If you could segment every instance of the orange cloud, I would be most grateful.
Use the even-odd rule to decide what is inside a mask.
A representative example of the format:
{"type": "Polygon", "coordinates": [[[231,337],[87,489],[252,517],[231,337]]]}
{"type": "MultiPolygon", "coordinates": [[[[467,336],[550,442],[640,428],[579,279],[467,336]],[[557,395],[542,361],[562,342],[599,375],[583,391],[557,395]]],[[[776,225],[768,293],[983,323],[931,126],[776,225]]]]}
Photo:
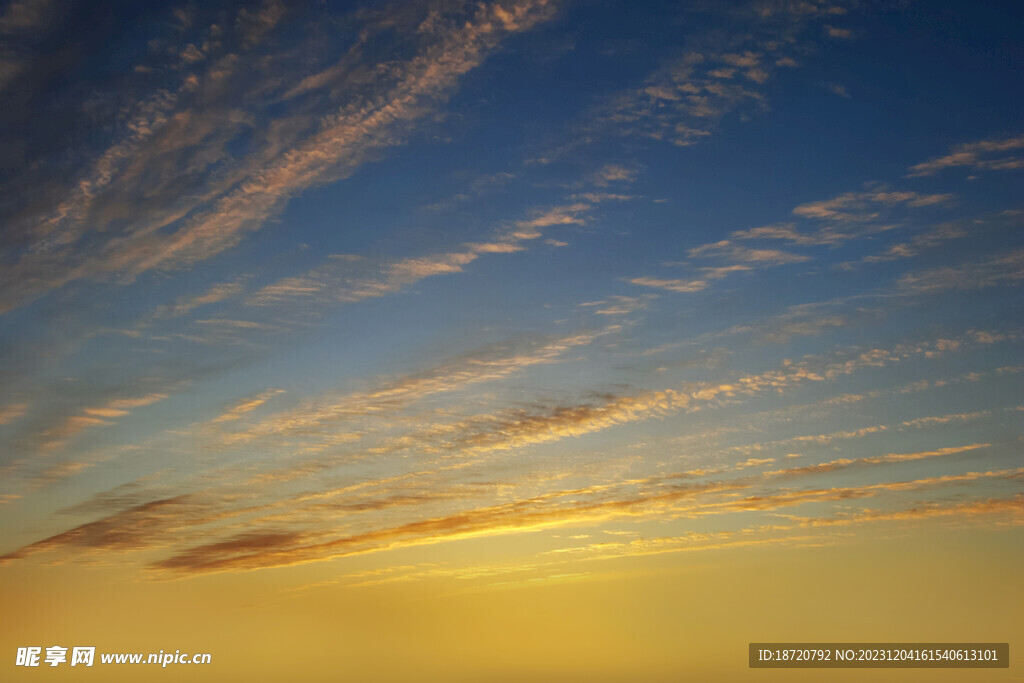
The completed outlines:
{"type": "Polygon", "coordinates": [[[0,408],[0,425],[7,424],[19,418],[24,415],[27,409],[27,404],[21,403],[16,404],[9,404],[0,408]]]}
{"type": "MultiPolygon", "coordinates": [[[[444,30],[427,31],[424,23],[415,38],[421,50],[409,59],[388,63],[388,78],[375,78],[375,87],[313,124],[302,110],[287,111],[273,123],[254,130],[251,153],[236,162],[227,151],[232,141],[255,125],[232,98],[252,97],[259,87],[243,76],[245,69],[264,70],[282,65],[282,59],[246,60],[253,46],[284,17],[284,4],[271,3],[260,10],[241,9],[233,25],[242,49],[237,53],[211,55],[193,45],[179,56],[184,74],[178,84],[137,102],[126,130],[94,163],[88,175],[68,185],[66,197],[51,212],[33,217],[28,231],[37,242],[0,276],[0,312],[11,309],[51,289],[80,278],[118,276],[125,280],[152,269],[191,264],[229,249],[279,211],[290,198],[310,188],[348,175],[362,164],[403,141],[416,124],[446,100],[461,77],[481,64],[508,35],[528,29],[553,17],[557,4],[552,0],[522,0],[516,3],[476,5],[461,22],[446,20],[444,30]],[[209,101],[201,110],[188,108],[201,81],[209,101]]],[[[365,64],[331,73],[322,85],[343,89],[375,65],[365,64]]],[[[272,80],[287,82],[287,75],[274,73],[272,80]]]]}
{"type": "Polygon", "coordinates": [[[1024,168],[1024,159],[1015,154],[996,156],[1024,148],[1024,136],[997,139],[992,139],[958,145],[948,155],[940,157],[912,166],[909,170],[909,177],[932,175],[948,167],[968,166],[975,170],[1008,170],[1024,168]]]}

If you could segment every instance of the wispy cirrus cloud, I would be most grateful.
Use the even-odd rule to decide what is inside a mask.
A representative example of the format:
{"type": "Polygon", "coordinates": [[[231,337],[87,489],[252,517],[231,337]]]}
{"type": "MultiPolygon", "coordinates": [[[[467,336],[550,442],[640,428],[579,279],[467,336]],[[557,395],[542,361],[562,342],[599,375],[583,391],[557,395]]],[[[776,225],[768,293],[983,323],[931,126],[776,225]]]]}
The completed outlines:
{"type": "MultiPolygon", "coordinates": [[[[742,512],[768,512],[807,505],[860,500],[894,492],[913,491],[968,482],[983,478],[1019,478],[1022,470],[1016,469],[878,483],[854,487],[809,488],[798,490],[735,496],[752,485],[745,478],[732,482],[676,483],[641,490],[632,489],[633,481],[622,487],[606,486],[558,491],[505,504],[467,509],[463,512],[340,536],[317,531],[249,530],[215,542],[180,549],[152,565],[154,569],[183,575],[223,571],[234,571],[292,565],[409,546],[440,543],[470,537],[511,534],[545,529],[584,526],[613,519],[636,519],[652,516],[704,516],[742,512]]],[[[167,530],[139,522],[152,516],[150,507],[184,502],[173,498],[139,506],[92,525],[88,524],[3,557],[7,562],[27,555],[64,546],[113,547],[149,539],[128,530],[147,525],[150,540],[167,530]],[[127,528],[122,538],[110,533],[115,524],[127,528]]],[[[802,518],[803,525],[814,526],[813,520],[830,518],[802,518]]],[[[989,512],[1007,512],[1002,506],[989,512]]],[[[906,518],[897,511],[892,518],[906,518]]]]}
{"type": "Polygon", "coordinates": [[[768,451],[782,447],[798,445],[826,445],[841,440],[857,439],[867,436],[882,434],[888,430],[887,425],[873,425],[850,430],[843,430],[819,434],[806,434],[772,441],[747,444],[733,446],[728,448],[728,452],[737,452],[744,455],[768,451]]]}
{"type": "Polygon", "coordinates": [[[15,403],[11,404],[8,404],[0,408],[0,425],[7,424],[16,420],[25,414],[28,407],[27,404],[21,403],[15,403]]]}
{"type": "Polygon", "coordinates": [[[26,403],[23,414],[13,423],[7,456],[0,469],[4,473],[8,487],[15,488],[25,485],[35,488],[68,477],[112,457],[108,451],[94,454],[74,453],[76,442],[93,431],[128,424],[134,413],[166,400],[187,382],[180,380],[166,383],[151,381],[137,383],[143,386],[148,384],[157,391],[125,396],[127,387],[120,385],[97,387],[80,396],[77,392],[61,401],[50,399],[46,403],[48,410],[33,409],[26,403]],[[53,462],[55,457],[63,458],[62,462],[53,462]]]}
{"type": "Polygon", "coordinates": [[[904,205],[913,208],[932,206],[950,201],[954,197],[949,194],[932,194],[924,195],[916,192],[900,191],[874,190],[875,191],[845,193],[829,199],[800,205],[793,209],[793,213],[798,216],[840,223],[853,223],[870,221],[879,218],[881,209],[904,205]]]}
{"type": "Polygon", "coordinates": [[[926,250],[951,240],[965,237],[969,234],[967,230],[956,224],[944,223],[921,232],[915,235],[908,241],[891,245],[880,253],[864,257],[863,262],[868,263],[876,263],[914,257],[926,250]]]}
{"type": "Polygon", "coordinates": [[[953,518],[959,520],[969,521],[979,517],[1004,516],[1014,525],[1024,525],[1024,496],[1019,495],[1006,498],[990,498],[982,500],[956,503],[932,502],[906,509],[893,511],[879,510],[869,510],[856,514],[839,516],[831,519],[800,519],[802,526],[812,527],[846,525],[861,523],[896,521],[911,521],[935,518],[953,518]]]}
{"type": "Polygon", "coordinates": [[[579,304],[580,307],[593,308],[595,314],[611,316],[625,315],[648,308],[654,295],[650,295],[643,297],[634,297],[615,295],[606,300],[587,302],[579,304]]]}
{"type": "Polygon", "coordinates": [[[909,294],[931,294],[946,291],[970,291],[1002,285],[1014,285],[1024,278],[1024,250],[1019,249],[990,256],[986,258],[954,265],[909,272],[902,276],[897,282],[898,292],[909,294]]]}
{"type": "Polygon", "coordinates": [[[848,29],[830,25],[825,25],[825,31],[829,38],[848,39],[853,38],[853,32],[848,29]]]}
{"type": "MultiPolygon", "coordinates": [[[[668,537],[645,537],[625,543],[596,543],[583,546],[558,549],[550,552],[584,554],[588,560],[601,560],[678,552],[709,551],[764,545],[789,545],[799,547],[814,547],[836,543],[835,538],[827,536],[792,535],[794,526],[776,524],[733,531],[709,533],[693,532],[682,536],[668,537]]],[[[1001,517],[1016,525],[1024,523],[1024,500],[1018,496],[1007,498],[994,498],[955,504],[932,502],[915,507],[893,510],[866,510],[859,513],[827,518],[785,515],[796,523],[796,529],[878,522],[901,522],[935,518],[953,518],[964,523],[983,523],[991,521],[992,517],[1001,517]]],[[[821,492],[808,497],[791,496],[784,498],[777,498],[769,503],[815,502],[828,494],[821,492]]]]}
{"type": "Polygon", "coordinates": [[[959,167],[969,167],[973,172],[1024,169],[1024,158],[1016,151],[1024,148],[1024,136],[1002,138],[995,138],[957,145],[948,154],[910,167],[908,177],[916,177],[932,175],[948,168],[959,167]]]}
{"type": "Polygon", "coordinates": [[[690,293],[700,291],[707,288],[713,281],[722,279],[733,273],[750,271],[753,267],[742,264],[735,264],[730,266],[716,267],[706,267],[697,269],[701,276],[693,279],[640,277],[625,279],[631,284],[680,293],[690,293]]]}
{"type": "MultiPolygon", "coordinates": [[[[870,456],[858,458],[844,458],[811,465],[767,471],[762,474],[766,477],[787,477],[826,473],[859,466],[900,463],[958,454],[991,447],[990,443],[975,443],[973,444],[907,453],[893,453],[877,456],[870,456]]],[[[825,435],[825,441],[818,440],[817,443],[828,443],[838,438],[855,438],[866,433],[873,433],[878,430],[867,432],[857,430],[847,434],[825,435]]]]}
{"type": "Polygon", "coordinates": [[[739,334],[748,335],[759,343],[772,344],[785,343],[794,337],[809,336],[816,336],[830,331],[843,329],[851,325],[853,320],[867,318],[864,314],[837,313],[819,305],[798,305],[781,314],[749,324],[735,326],[724,331],[723,336],[739,334]]]}
{"type": "MultiPolygon", "coordinates": [[[[808,256],[790,253],[775,249],[757,249],[735,244],[727,240],[703,245],[689,250],[688,255],[692,257],[698,256],[719,258],[728,262],[750,263],[768,265],[778,265],[803,262],[809,260],[808,256]]],[[[723,274],[730,270],[722,270],[723,274]]]]}
{"type": "MultiPolygon", "coordinates": [[[[791,211],[804,223],[813,226],[803,230],[796,222],[774,224],[730,232],[728,238],[691,247],[687,252],[689,259],[713,259],[722,264],[716,267],[695,267],[689,262],[670,263],[665,265],[688,267],[696,271],[695,276],[687,278],[642,277],[627,279],[633,284],[683,293],[698,292],[708,288],[713,281],[722,279],[732,274],[764,268],[810,262],[815,256],[804,253],[773,248],[764,243],[784,242],[795,247],[837,247],[849,241],[869,237],[901,227],[905,219],[892,213],[896,210],[906,210],[947,205],[954,199],[952,194],[924,194],[908,191],[896,191],[875,184],[865,191],[844,193],[829,199],[799,205],[791,211]],[[749,246],[759,241],[764,246],[749,246]]],[[[911,257],[926,249],[966,234],[964,230],[953,224],[945,224],[918,232],[909,242],[890,246],[884,253],[863,258],[864,262],[873,263],[911,257]]]]}
{"type": "MultiPolygon", "coordinates": [[[[455,455],[471,460],[485,455],[562,441],[608,430],[614,427],[685,413],[691,413],[772,393],[780,394],[808,383],[831,382],[865,369],[886,367],[914,357],[925,357],[934,350],[936,344],[927,342],[885,350],[873,349],[826,360],[818,358],[786,363],[780,369],[738,376],[718,382],[687,383],[677,387],[625,395],[606,395],[594,400],[572,404],[549,405],[503,410],[475,416],[455,422],[439,422],[406,434],[378,452],[385,453],[406,452],[413,448],[419,452],[439,454],[444,459],[455,455]]],[[[851,439],[886,430],[886,425],[780,441],[777,445],[800,443],[825,443],[842,438],[851,439]]]]}
{"type": "Polygon", "coordinates": [[[60,447],[75,436],[89,428],[114,424],[111,420],[126,416],[134,409],[150,405],[167,398],[166,394],[155,393],[133,398],[114,399],[99,405],[83,408],[80,414],[66,417],[57,425],[38,435],[40,451],[49,451],[60,447]]]}
{"type": "Polygon", "coordinates": [[[901,428],[911,427],[918,428],[970,421],[986,417],[991,414],[987,411],[976,411],[969,413],[961,413],[938,416],[931,416],[907,420],[900,423],[901,428]]]}
{"type": "Polygon", "coordinates": [[[797,230],[795,223],[784,223],[772,225],[762,226],[746,230],[734,231],[731,235],[731,239],[744,240],[784,240],[799,245],[816,245],[823,244],[822,239],[812,234],[802,233],[797,230]]]}
{"type": "Polygon", "coordinates": [[[266,403],[274,397],[284,393],[284,390],[276,389],[268,389],[252,396],[246,398],[238,402],[226,411],[217,417],[212,419],[210,423],[218,423],[236,420],[240,419],[244,415],[258,408],[266,403]]]}
{"type": "Polygon", "coordinates": [[[237,296],[244,290],[244,283],[240,281],[215,283],[205,292],[201,294],[187,297],[181,297],[170,303],[159,307],[153,313],[153,318],[173,318],[185,315],[197,308],[221,302],[237,296]]]}
{"type": "Polygon", "coordinates": [[[641,286],[661,289],[672,292],[683,293],[688,293],[700,291],[708,287],[710,283],[708,279],[696,279],[692,280],[643,277],[629,278],[627,282],[641,286]]]}
{"type": "MultiPolygon", "coordinates": [[[[584,526],[608,520],[695,517],[742,512],[766,512],[806,505],[832,504],[985,479],[1009,480],[1021,475],[1020,469],[946,475],[899,481],[883,481],[858,486],[752,491],[740,497],[733,495],[782,477],[792,480],[821,476],[852,467],[869,468],[973,452],[990,446],[977,443],[919,451],[840,459],[814,465],[771,470],[748,476],[742,471],[775,463],[774,458],[759,458],[727,468],[617,480],[577,488],[556,490],[505,504],[465,508],[461,512],[387,526],[366,519],[370,526],[341,535],[316,522],[341,513],[395,512],[481,494],[479,490],[440,492],[435,485],[423,488],[411,472],[366,488],[373,495],[355,500],[326,500],[357,490],[362,484],[305,496],[289,496],[271,504],[253,504],[252,495],[206,493],[171,496],[139,503],[5,555],[7,562],[50,551],[153,550],[170,548],[168,555],[153,562],[154,569],[176,575],[291,565],[412,545],[432,544],[481,535],[497,535],[551,528],[584,526]],[[183,530],[209,525],[217,540],[194,547],[181,543],[183,530]],[[731,473],[740,472],[738,479],[688,483],[690,479],[731,473]],[[262,520],[241,521],[241,515],[262,511],[271,513],[262,520]],[[215,526],[238,517],[239,523],[215,526]]],[[[799,363],[784,372],[742,377],[729,384],[690,387],[687,394],[662,392],[610,399],[598,406],[554,410],[545,415],[526,415],[493,422],[499,428],[480,431],[481,422],[459,439],[459,448],[482,452],[567,438],[712,402],[723,396],[751,395],[805,381],[819,381],[923,352],[930,345],[925,344],[887,351],[864,352],[851,361],[833,361],[813,371],[799,363]]],[[[818,444],[872,432],[865,430],[807,437],[818,444]]],[[[236,406],[244,411],[263,397],[236,406]]]]}
{"type": "Polygon", "coordinates": [[[533,217],[518,221],[489,241],[463,244],[459,250],[401,259],[383,263],[366,262],[361,256],[337,255],[329,258],[328,262],[300,276],[286,278],[252,293],[247,302],[253,305],[268,305],[301,298],[342,303],[351,303],[395,294],[427,278],[463,272],[463,268],[485,255],[517,253],[526,249],[526,244],[543,236],[542,229],[554,226],[581,225],[585,222],[585,213],[593,205],[584,201],[541,210],[533,217]]]}
{"type": "Polygon", "coordinates": [[[618,326],[610,326],[604,330],[582,333],[556,339],[536,340],[519,349],[496,347],[461,356],[424,371],[393,379],[383,379],[373,388],[309,400],[294,408],[270,415],[227,436],[230,443],[293,434],[316,438],[341,422],[362,416],[392,415],[416,401],[439,394],[456,392],[471,386],[503,379],[532,367],[558,362],[571,350],[587,346],[603,336],[618,330],[618,326]]]}
{"type": "MultiPolygon", "coordinates": [[[[947,206],[954,201],[954,194],[925,194],[909,191],[900,191],[873,184],[867,191],[847,192],[828,199],[802,204],[791,210],[794,215],[814,226],[809,229],[801,230],[796,223],[781,223],[732,232],[729,239],[723,245],[741,241],[779,240],[798,246],[837,246],[849,241],[892,230],[905,222],[904,217],[893,211],[947,206]]],[[[929,231],[930,237],[920,236],[904,247],[904,251],[917,251],[939,241],[957,236],[955,225],[945,224],[929,231]]]]}
{"type": "Polygon", "coordinates": [[[639,169],[634,166],[625,166],[617,164],[608,164],[592,175],[591,181],[598,187],[607,187],[613,183],[626,182],[626,183],[633,182],[637,177],[639,173],[639,169]]]}
{"type": "MultiPolygon", "coordinates": [[[[60,12],[45,0],[17,0],[0,11],[0,264],[0,436],[7,438],[0,501],[17,523],[0,560],[19,576],[54,560],[106,565],[101,571],[158,580],[337,561],[280,573],[279,587],[318,573],[347,586],[444,578],[447,587],[637,572],[642,565],[603,568],[598,560],[761,547],[780,551],[867,538],[853,523],[874,523],[885,536],[957,526],[1019,524],[1019,446],[1014,283],[1018,216],[1009,175],[1018,147],[946,147],[934,109],[858,72],[865,60],[835,61],[879,21],[864,3],[788,0],[670,5],[577,4],[557,23],[564,0],[416,0],[385,3],[188,3],[178,7],[116,2],[116,31],[81,31],[86,4],[60,12]],[[936,157],[897,183],[862,182],[892,159],[908,119],[936,157]],[[873,96],[898,98],[869,121],[855,115],[867,82],[873,96]],[[992,182],[931,185],[949,167],[992,182]],[[543,159],[523,160],[536,146],[565,143],[543,159]],[[7,51],[8,27],[25,46],[7,51]],[[40,35],[50,55],[33,54],[40,35]]],[[[953,105],[950,111],[964,130],[983,130],[1007,112],[953,105]]],[[[898,10],[885,11],[920,39],[927,31],[898,10]]],[[[909,60],[910,73],[928,80],[927,60],[909,60]]]]}
{"type": "Polygon", "coordinates": [[[679,146],[687,146],[711,135],[721,117],[743,105],[764,106],[765,97],[759,86],[769,78],[772,63],[759,49],[711,54],[692,52],[664,66],[650,76],[641,88],[620,94],[609,102],[595,117],[616,134],[663,140],[679,146]]]}
{"type": "MultiPolygon", "coordinates": [[[[68,197],[49,213],[21,216],[22,232],[35,245],[22,252],[0,280],[0,310],[10,310],[43,293],[77,279],[111,277],[129,280],[150,269],[186,266],[227,250],[278,212],[287,200],[307,189],[348,175],[352,170],[406,139],[415,125],[445,101],[463,75],[476,67],[509,35],[527,29],[553,16],[555,4],[546,0],[527,0],[513,5],[481,5],[461,24],[437,16],[434,28],[418,32],[419,50],[404,62],[395,63],[373,89],[358,88],[332,113],[313,122],[302,108],[268,123],[230,108],[239,86],[266,87],[239,76],[244,66],[238,54],[228,52],[193,61],[197,70],[185,75],[176,89],[162,90],[137,105],[135,117],[125,125],[120,139],[98,157],[89,173],[70,188],[68,197]],[[244,132],[255,133],[253,151],[237,162],[226,152],[228,144],[244,132]],[[186,171],[158,175],[146,171],[154,166],[186,171]],[[208,174],[215,165],[224,169],[208,174]]],[[[243,45],[255,46],[281,18],[280,6],[271,3],[258,10],[241,10],[236,27],[243,45]]],[[[351,69],[319,86],[343,90],[351,69]]],[[[263,63],[280,67],[273,58],[263,63]]]]}
{"type": "Polygon", "coordinates": [[[644,497],[599,500],[565,501],[566,496],[579,495],[581,491],[565,491],[504,504],[472,509],[457,514],[438,517],[352,535],[321,540],[315,536],[302,535],[270,538],[265,545],[262,537],[243,535],[222,542],[195,546],[154,564],[154,568],[179,573],[202,573],[214,571],[240,570],[297,564],[412,545],[434,544],[463,538],[504,534],[590,523],[612,518],[633,515],[652,508],[665,508],[680,500],[705,493],[733,489],[729,484],[712,483],[679,485],[644,497]]]}
{"type": "MultiPolygon", "coordinates": [[[[769,109],[768,84],[779,69],[800,66],[794,57],[809,53],[822,24],[846,11],[842,3],[774,3],[755,2],[719,8],[714,11],[698,6],[693,9],[700,22],[720,25],[697,36],[682,54],[663,61],[639,85],[616,92],[589,112],[582,126],[583,135],[560,145],[533,160],[544,165],[597,141],[612,138],[646,139],[681,146],[690,146],[710,137],[728,116],[745,116],[769,109]]],[[[680,21],[689,21],[684,8],[680,21]]]]}
{"type": "Polygon", "coordinates": [[[86,551],[134,550],[143,548],[164,538],[174,530],[189,526],[190,520],[174,513],[179,512],[190,503],[188,495],[144,502],[98,520],[75,527],[67,531],[32,544],[0,557],[0,563],[6,563],[50,550],[71,548],[86,551]]]}

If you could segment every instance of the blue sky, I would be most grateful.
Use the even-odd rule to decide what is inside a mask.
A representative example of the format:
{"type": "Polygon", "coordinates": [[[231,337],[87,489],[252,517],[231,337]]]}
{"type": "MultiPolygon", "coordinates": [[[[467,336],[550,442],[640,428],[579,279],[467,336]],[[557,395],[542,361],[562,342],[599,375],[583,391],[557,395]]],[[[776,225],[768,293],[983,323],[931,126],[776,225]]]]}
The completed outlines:
{"type": "MultiPolygon", "coordinates": [[[[551,402],[592,406],[609,398],[851,354],[895,344],[973,348],[964,358],[914,367],[926,382],[958,366],[993,371],[1016,358],[1020,267],[1019,151],[1020,53],[1010,21],[997,8],[791,4],[676,7],[538,3],[512,7],[254,7],[184,6],[145,11],[134,26],[92,11],[97,33],[71,32],[50,12],[15,2],[6,16],[8,86],[26,106],[6,109],[5,145],[22,157],[8,172],[4,294],[9,494],[53,471],[72,472],[99,487],[117,483],[108,472],[122,453],[153,441],[193,463],[191,433],[200,417],[258,396],[293,411],[341,392],[438,372],[467,357],[537,352],[560,339],[587,340],[487,387],[470,381],[461,398],[504,410],[544,411],[551,402]],[[978,335],[1000,339],[978,347],[978,335]]],[[[1006,426],[1018,395],[993,377],[988,421],[1006,426]]],[[[70,485],[61,477],[31,495],[54,502],[47,488],[70,485]]],[[[337,459],[358,458],[362,445],[337,449],[337,459]]]]}
{"type": "Polygon", "coordinates": [[[0,500],[6,515],[4,557],[8,567],[45,560],[135,568],[141,577],[176,578],[316,564],[321,582],[363,576],[345,564],[351,556],[382,557],[380,571],[429,582],[438,563],[465,572],[481,559],[455,541],[491,537],[509,571],[562,576],[567,558],[643,556],[654,548],[713,549],[738,537],[779,547],[845,544],[853,529],[869,536],[882,525],[1021,525],[1022,12],[1014,3],[739,2],[72,3],[16,0],[0,11],[0,500]],[[436,562],[383,569],[396,547],[439,546],[436,562]]]}

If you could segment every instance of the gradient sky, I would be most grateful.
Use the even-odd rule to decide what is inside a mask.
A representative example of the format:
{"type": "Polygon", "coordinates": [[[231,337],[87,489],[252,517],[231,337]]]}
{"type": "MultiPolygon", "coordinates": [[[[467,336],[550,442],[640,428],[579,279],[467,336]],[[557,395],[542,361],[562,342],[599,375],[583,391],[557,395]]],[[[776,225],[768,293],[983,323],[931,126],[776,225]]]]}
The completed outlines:
{"type": "MultiPolygon", "coordinates": [[[[770,0],[728,3],[563,0],[159,3],[14,0],[0,10],[0,449],[2,679],[140,680],[130,668],[26,670],[13,667],[17,646],[96,645],[100,651],[210,651],[212,667],[148,672],[152,680],[758,680],[818,680],[818,673],[747,670],[748,641],[981,641],[1022,643],[1024,518],[1022,281],[1024,277],[1024,46],[1020,3],[770,0]]],[[[871,680],[964,680],[954,671],[873,671],[871,680]]],[[[1024,681],[1018,662],[984,679],[1024,681]]]]}

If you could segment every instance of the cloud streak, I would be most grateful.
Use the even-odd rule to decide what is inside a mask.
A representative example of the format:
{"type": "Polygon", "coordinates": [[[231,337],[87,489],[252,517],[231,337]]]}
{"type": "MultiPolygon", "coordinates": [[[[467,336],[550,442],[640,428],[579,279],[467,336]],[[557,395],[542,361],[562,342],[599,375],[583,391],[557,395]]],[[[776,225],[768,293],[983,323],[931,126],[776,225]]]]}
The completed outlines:
{"type": "Polygon", "coordinates": [[[897,283],[898,291],[907,294],[933,294],[949,291],[971,291],[1003,285],[1014,285],[1024,278],[1024,249],[1019,249],[956,265],[910,272],[902,276],[897,283]]]}
{"type": "Polygon", "coordinates": [[[310,299],[331,302],[352,303],[386,296],[400,292],[428,278],[463,272],[463,268],[485,255],[515,253],[525,250],[526,244],[541,237],[543,228],[564,225],[583,225],[584,213],[592,206],[588,203],[574,203],[553,207],[539,212],[535,217],[519,221],[491,241],[464,244],[460,250],[392,261],[381,264],[367,264],[359,257],[339,256],[301,276],[287,278],[258,290],[247,300],[250,305],[270,305],[298,299],[310,299]]]}
{"type": "MultiPolygon", "coordinates": [[[[497,347],[455,358],[428,370],[391,380],[383,379],[374,388],[306,401],[296,408],[265,417],[254,424],[224,436],[229,444],[289,435],[326,436],[332,425],[367,416],[378,418],[391,415],[426,397],[455,392],[480,384],[501,380],[532,367],[559,362],[571,350],[584,347],[620,328],[614,325],[600,331],[581,333],[552,340],[531,343],[521,350],[497,347]]],[[[252,405],[250,400],[241,405],[252,405]]]]}
{"type": "MultiPolygon", "coordinates": [[[[154,192],[140,166],[165,143],[180,147],[202,143],[213,148],[208,165],[224,158],[224,146],[251,123],[212,107],[200,114],[179,104],[195,98],[201,81],[197,73],[185,77],[178,91],[162,91],[142,105],[122,140],[111,146],[95,164],[91,177],[78,183],[70,198],[31,229],[36,241],[0,278],[0,312],[13,309],[49,290],[78,279],[116,276],[126,282],[151,269],[188,266],[235,246],[247,232],[258,229],[292,197],[309,188],[341,178],[388,148],[400,144],[417,124],[447,99],[463,75],[480,65],[506,36],[529,28],[552,17],[555,4],[544,0],[525,0],[516,4],[479,5],[467,21],[420,34],[426,38],[418,54],[391,68],[389,77],[376,91],[348,103],[318,121],[315,132],[301,136],[310,127],[305,116],[284,119],[264,131],[265,143],[228,173],[215,174],[208,185],[154,211],[141,211],[142,218],[116,233],[92,233],[96,199],[117,185],[144,197],[154,192]]],[[[212,84],[224,84],[242,68],[238,55],[229,54],[211,62],[202,76],[208,92],[212,84]]],[[[258,40],[275,23],[251,15],[238,23],[250,42],[258,40]]],[[[158,158],[158,163],[180,160],[177,153],[169,158],[158,158]]]]}
{"type": "Polygon", "coordinates": [[[1024,135],[1014,137],[996,138],[957,145],[948,154],[910,167],[908,177],[917,177],[933,175],[948,168],[967,167],[976,172],[981,171],[1015,170],[1024,168],[1024,158],[1016,151],[1024,148],[1024,135]]]}
{"type": "Polygon", "coordinates": [[[24,63],[2,41],[16,33],[28,53],[62,18],[27,0],[0,13],[0,86],[12,74],[0,128],[0,177],[14,179],[0,206],[0,314],[5,315],[0,372],[0,434],[9,437],[0,504],[24,525],[0,561],[40,565],[51,559],[134,565],[160,580],[381,554],[337,563],[344,584],[439,578],[481,581],[587,576],[597,559],[776,545],[779,549],[842,542],[855,523],[1018,524],[1016,495],[1024,470],[1009,466],[1020,442],[1013,287],[1024,277],[1018,209],[994,205],[1012,201],[1010,170],[1023,146],[1013,137],[947,148],[893,186],[860,175],[888,149],[885,138],[845,168],[825,152],[895,127],[858,120],[840,82],[864,93],[859,74],[824,73],[771,86],[780,69],[833,64],[837,42],[863,33],[845,22],[843,6],[818,0],[682,6],[644,42],[583,39],[624,7],[602,7],[595,21],[555,23],[562,3],[555,0],[420,1],[343,12],[328,4],[262,3],[144,10],[147,40],[133,29],[111,45],[138,45],[129,56],[86,36],[61,49],[66,66],[24,63]],[[756,128],[706,149],[694,145],[771,107],[784,146],[771,146],[756,128]],[[809,136],[796,122],[831,111],[851,125],[809,136]],[[953,167],[983,174],[993,184],[965,183],[930,177],[953,167]],[[540,159],[522,159],[523,152],[557,136],[565,145],[540,159]],[[479,565],[471,561],[497,543],[515,559],[479,565]],[[416,547],[441,544],[440,561],[421,562],[416,547]],[[79,127],[61,132],[60,102],[79,127]],[[21,121],[24,111],[39,111],[47,126],[21,121]]]}

